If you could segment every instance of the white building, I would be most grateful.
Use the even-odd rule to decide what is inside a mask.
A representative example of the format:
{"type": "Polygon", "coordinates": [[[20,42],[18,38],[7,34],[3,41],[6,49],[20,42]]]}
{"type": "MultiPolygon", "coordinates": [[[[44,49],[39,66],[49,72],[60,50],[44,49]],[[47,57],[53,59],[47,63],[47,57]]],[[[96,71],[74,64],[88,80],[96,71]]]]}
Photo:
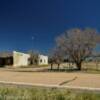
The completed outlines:
{"type": "Polygon", "coordinates": [[[29,61],[30,55],[28,54],[23,53],[14,51],[12,52],[1,52],[0,55],[0,66],[9,66],[7,65],[17,67],[23,66],[25,66],[29,65],[29,61]]]}
{"type": "Polygon", "coordinates": [[[13,66],[16,66],[14,67],[19,66],[25,66],[29,65],[29,61],[30,55],[28,54],[23,53],[14,51],[13,54],[13,66]]]}
{"type": "MultiPolygon", "coordinates": [[[[24,66],[28,66],[30,63],[29,58],[30,60],[30,55],[28,54],[14,51],[12,52],[1,52],[0,55],[0,66],[10,66],[17,67],[24,66]]],[[[38,57],[38,65],[48,65],[48,56],[40,55],[38,57]]]]}
{"type": "Polygon", "coordinates": [[[48,56],[43,55],[39,55],[38,60],[38,65],[48,65],[48,56]]]}

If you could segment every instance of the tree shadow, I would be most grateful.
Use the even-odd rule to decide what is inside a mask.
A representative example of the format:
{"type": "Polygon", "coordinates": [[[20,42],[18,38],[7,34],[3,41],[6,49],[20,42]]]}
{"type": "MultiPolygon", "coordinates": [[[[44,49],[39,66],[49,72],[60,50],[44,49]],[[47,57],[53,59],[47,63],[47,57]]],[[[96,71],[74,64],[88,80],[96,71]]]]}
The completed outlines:
{"type": "Polygon", "coordinates": [[[60,83],[59,85],[61,86],[66,84],[72,82],[78,78],[76,75],[75,77],[71,79],[60,83]]]}
{"type": "Polygon", "coordinates": [[[56,67],[53,69],[52,70],[49,66],[48,68],[42,68],[38,69],[40,68],[34,69],[36,68],[28,69],[27,68],[21,69],[4,69],[12,72],[80,72],[80,71],[76,69],[78,68],[71,68],[73,67],[69,68],[63,68],[57,69],[57,67],[56,67]]]}
{"type": "Polygon", "coordinates": [[[78,68],[69,68],[67,69],[64,68],[60,69],[48,69],[48,71],[53,72],[78,72],[80,71],[76,69],[78,68]]]}

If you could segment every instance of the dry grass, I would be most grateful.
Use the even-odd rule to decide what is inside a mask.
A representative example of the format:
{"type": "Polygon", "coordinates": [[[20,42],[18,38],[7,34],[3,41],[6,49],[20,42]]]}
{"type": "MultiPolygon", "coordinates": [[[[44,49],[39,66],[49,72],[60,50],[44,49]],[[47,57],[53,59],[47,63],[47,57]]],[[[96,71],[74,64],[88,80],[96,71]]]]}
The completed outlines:
{"type": "Polygon", "coordinates": [[[39,87],[35,88],[37,87],[32,88],[14,87],[6,87],[0,86],[0,100],[100,100],[100,93],[88,92],[79,92],[68,90],[63,89],[47,88],[37,88],[39,87]]]}

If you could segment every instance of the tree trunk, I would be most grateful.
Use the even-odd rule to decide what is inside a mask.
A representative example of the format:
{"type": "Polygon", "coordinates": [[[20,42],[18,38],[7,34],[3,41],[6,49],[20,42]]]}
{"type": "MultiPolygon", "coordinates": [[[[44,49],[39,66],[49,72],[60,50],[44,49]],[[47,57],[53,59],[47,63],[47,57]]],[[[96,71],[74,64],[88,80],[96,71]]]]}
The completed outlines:
{"type": "Polygon", "coordinates": [[[51,62],[51,71],[53,68],[53,64],[51,62]]]}
{"type": "Polygon", "coordinates": [[[58,71],[60,67],[60,64],[58,64],[58,71]]]}
{"type": "Polygon", "coordinates": [[[76,65],[79,71],[80,69],[81,71],[82,65],[81,61],[80,63],[76,63],[76,65]]]}
{"type": "Polygon", "coordinates": [[[96,69],[98,72],[98,61],[96,61],[96,69]]]}

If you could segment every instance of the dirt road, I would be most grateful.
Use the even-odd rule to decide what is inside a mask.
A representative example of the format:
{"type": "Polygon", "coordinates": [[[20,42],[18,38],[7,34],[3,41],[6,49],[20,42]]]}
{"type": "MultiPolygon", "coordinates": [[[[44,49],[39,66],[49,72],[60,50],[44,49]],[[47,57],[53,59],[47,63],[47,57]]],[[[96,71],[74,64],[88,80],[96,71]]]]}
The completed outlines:
{"type": "Polygon", "coordinates": [[[89,74],[76,72],[72,73],[62,72],[18,72],[11,70],[13,71],[8,70],[4,70],[0,69],[0,81],[15,82],[22,82],[34,84],[38,84],[51,85],[60,85],[58,84],[65,86],[78,86],[85,87],[100,88],[100,74],[89,74]]]}

